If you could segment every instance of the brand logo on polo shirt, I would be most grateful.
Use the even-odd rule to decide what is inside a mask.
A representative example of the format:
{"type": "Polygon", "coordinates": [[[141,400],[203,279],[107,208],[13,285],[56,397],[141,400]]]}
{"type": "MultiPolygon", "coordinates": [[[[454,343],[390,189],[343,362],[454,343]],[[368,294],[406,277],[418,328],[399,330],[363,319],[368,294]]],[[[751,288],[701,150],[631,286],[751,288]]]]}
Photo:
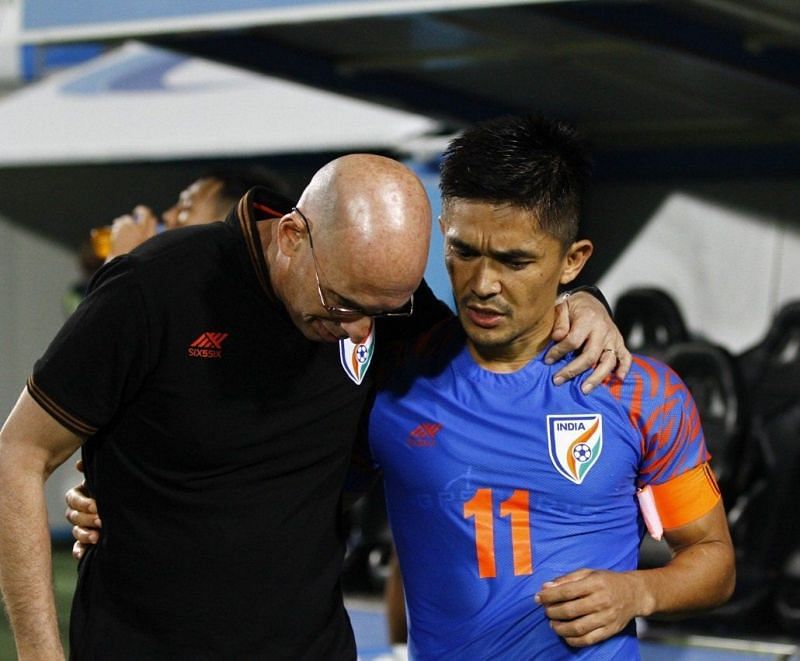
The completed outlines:
{"type": "Polygon", "coordinates": [[[221,358],[222,354],[222,343],[228,337],[229,333],[211,332],[204,332],[193,342],[189,345],[188,354],[190,357],[203,358],[221,358]]]}
{"type": "Polygon", "coordinates": [[[409,434],[407,440],[408,445],[414,447],[434,447],[436,444],[436,436],[442,428],[442,424],[433,422],[425,422],[414,428],[409,434]]]}

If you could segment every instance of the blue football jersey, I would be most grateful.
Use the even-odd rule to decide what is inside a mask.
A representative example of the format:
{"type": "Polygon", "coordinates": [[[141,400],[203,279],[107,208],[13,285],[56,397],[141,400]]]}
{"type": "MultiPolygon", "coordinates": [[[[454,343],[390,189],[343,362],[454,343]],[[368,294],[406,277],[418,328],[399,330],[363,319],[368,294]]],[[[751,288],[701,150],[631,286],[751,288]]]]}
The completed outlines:
{"type": "Polygon", "coordinates": [[[589,648],[572,648],[551,630],[543,609],[533,601],[543,583],[580,568],[626,571],[636,569],[643,526],[636,499],[637,486],[664,482],[708,460],[697,413],[688,391],[674,372],[659,362],[638,356],[626,381],[610,380],[586,396],[579,389],[585,376],[555,387],[551,376],[564,364],[545,365],[542,354],[515,373],[493,373],[478,366],[468,352],[457,320],[442,325],[404,353],[403,358],[388,371],[370,416],[369,439],[373,458],[383,471],[387,507],[402,573],[409,615],[409,651],[413,659],[639,659],[634,621],[620,634],[589,648]]]}

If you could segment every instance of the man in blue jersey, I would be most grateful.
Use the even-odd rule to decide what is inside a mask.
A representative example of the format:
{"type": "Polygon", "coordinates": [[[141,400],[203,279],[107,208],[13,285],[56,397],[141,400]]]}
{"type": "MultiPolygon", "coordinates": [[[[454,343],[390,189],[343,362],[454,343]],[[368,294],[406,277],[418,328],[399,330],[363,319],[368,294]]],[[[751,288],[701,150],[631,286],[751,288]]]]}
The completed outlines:
{"type": "Polygon", "coordinates": [[[369,433],[372,456],[383,470],[387,506],[406,590],[409,621],[409,652],[413,659],[638,659],[634,617],[663,613],[677,613],[712,607],[729,598],[734,582],[733,550],[718,490],[712,474],[697,412],[685,385],[666,365],[638,356],[626,381],[610,378],[588,396],[581,389],[581,377],[560,388],[552,386],[552,375],[561,365],[545,363],[557,289],[575,279],[592,253],[592,244],[578,235],[581,200],[589,169],[586,152],[571,128],[539,118],[503,118],[471,128],[451,143],[444,156],[441,178],[443,206],[440,222],[458,314],[404,348],[388,371],[372,411],[369,433]],[[675,556],[664,568],[637,571],[638,548],[645,528],[636,500],[638,489],[652,498],[675,556]]]}

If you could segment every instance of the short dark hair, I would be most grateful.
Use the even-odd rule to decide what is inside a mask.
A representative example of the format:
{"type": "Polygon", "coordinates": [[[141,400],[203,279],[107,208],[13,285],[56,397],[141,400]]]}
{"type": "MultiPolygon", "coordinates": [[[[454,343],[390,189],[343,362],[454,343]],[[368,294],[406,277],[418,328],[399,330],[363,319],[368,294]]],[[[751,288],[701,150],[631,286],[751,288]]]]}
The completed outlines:
{"type": "Polygon", "coordinates": [[[572,126],[536,115],[501,117],[476,124],[451,141],[444,153],[441,166],[440,190],[444,202],[456,198],[521,207],[536,213],[541,228],[567,245],[577,238],[584,194],[591,172],[588,145],[572,126]]]}
{"type": "Polygon", "coordinates": [[[197,179],[212,179],[222,182],[222,187],[218,195],[226,204],[233,205],[248,191],[252,188],[258,186],[264,187],[288,197],[288,184],[273,172],[262,166],[254,165],[255,166],[234,167],[214,169],[205,172],[197,179]]]}

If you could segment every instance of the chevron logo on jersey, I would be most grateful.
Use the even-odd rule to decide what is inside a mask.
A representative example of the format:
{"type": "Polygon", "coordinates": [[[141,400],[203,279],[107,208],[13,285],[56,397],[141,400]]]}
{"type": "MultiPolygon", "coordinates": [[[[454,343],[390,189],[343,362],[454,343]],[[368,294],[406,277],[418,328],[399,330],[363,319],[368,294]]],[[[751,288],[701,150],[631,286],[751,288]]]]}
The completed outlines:
{"type": "Polygon", "coordinates": [[[188,351],[188,355],[192,357],[205,358],[222,358],[222,344],[229,334],[221,332],[205,332],[189,345],[188,351]]]}
{"type": "Polygon", "coordinates": [[[581,484],[591,469],[596,463],[602,451],[602,416],[598,414],[582,414],[578,415],[547,415],[548,448],[552,463],[560,474],[576,484],[581,484]]]}
{"type": "Polygon", "coordinates": [[[340,357],[341,364],[346,374],[355,384],[359,385],[362,381],[370,365],[374,350],[375,324],[373,323],[368,336],[361,343],[357,344],[353,343],[349,337],[339,341],[340,357]]]}

